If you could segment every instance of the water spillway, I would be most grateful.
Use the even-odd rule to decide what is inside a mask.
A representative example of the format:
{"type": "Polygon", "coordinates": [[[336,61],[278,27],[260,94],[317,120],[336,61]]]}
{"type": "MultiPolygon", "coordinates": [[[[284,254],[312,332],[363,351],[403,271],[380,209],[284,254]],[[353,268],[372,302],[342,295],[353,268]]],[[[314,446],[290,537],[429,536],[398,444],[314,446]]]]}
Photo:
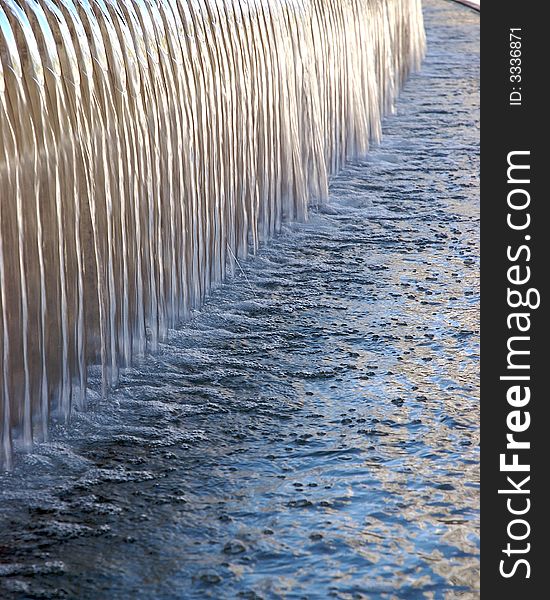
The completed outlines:
{"type": "Polygon", "coordinates": [[[281,228],[282,221],[306,218],[308,203],[326,200],[328,178],[350,158],[366,153],[370,141],[379,139],[381,115],[390,109],[402,80],[420,61],[424,48],[421,0],[0,0],[0,460],[9,465],[14,437],[26,445],[46,437],[51,414],[67,420],[73,406],[84,408],[88,365],[101,364],[103,394],[117,381],[118,370],[149,349],[155,350],[168,329],[187,316],[237,260],[281,228]]]}

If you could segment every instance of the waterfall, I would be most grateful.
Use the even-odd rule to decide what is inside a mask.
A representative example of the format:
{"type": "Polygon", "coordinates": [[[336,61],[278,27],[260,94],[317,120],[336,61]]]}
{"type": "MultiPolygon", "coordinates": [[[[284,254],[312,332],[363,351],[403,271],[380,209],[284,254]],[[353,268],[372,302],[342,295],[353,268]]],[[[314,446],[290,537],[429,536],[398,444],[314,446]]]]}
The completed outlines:
{"type": "Polygon", "coordinates": [[[328,180],[350,158],[366,154],[370,141],[380,139],[381,116],[392,108],[397,91],[410,69],[419,66],[425,42],[420,0],[0,0],[0,461],[9,468],[14,439],[23,447],[47,438],[50,418],[69,420],[72,408],[85,409],[87,366],[101,365],[103,396],[117,381],[119,369],[149,350],[155,351],[167,330],[188,315],[239,259],[281,229],[282,222],[307,218],[308,204],[326,201],[328,180]]]}

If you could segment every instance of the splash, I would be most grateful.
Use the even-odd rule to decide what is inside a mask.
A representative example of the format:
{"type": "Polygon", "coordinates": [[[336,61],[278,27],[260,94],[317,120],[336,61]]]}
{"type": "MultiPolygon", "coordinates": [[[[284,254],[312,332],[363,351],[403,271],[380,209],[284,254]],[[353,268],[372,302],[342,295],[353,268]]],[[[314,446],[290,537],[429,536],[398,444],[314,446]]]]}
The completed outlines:
{"type": "Polygon", "coordinates": [[[366,154],[370,141],[380,139],[381,115],[392,108],[397,91],[410,69],[419,66],[425,43],[420,0],[0,0],[0,459],[9,467],[14,439],[27,448],[34,439],[47,439],[49,418],[69,419],[72,407],[85,409],[87,366],[101,364],[103,395],[117,382],[118,370],[149,350],[155,351],[168,329],[187,316],[240,259],[280,229],[283,221],[307,218],[308,203],[325,201],[329,177],[350,158],[366,154]]]}

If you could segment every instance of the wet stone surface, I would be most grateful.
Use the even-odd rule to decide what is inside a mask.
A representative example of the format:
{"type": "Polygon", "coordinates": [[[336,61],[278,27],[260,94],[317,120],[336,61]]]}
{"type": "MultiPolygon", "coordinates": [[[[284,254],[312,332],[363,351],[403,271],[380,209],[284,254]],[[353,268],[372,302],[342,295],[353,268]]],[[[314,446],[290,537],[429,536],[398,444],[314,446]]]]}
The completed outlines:
{"type": "Polygon", "coordinates": [[[205,308],[170,336],[158,355],[125,372],[121,386],[98,411],[77,415],[69,431],[57,427],[52,440],[19,457],[14,473],[0,476],[0,597],[5,598],[470,598],[478,596],[478,125],[479,15],[445,2],[425,2],[429,50],[423,70],[406,84],[396,114],[386,119],[384,143],[333,181],[331,207],[313,214],[308,223],[291,227],[243,267],[231,281],[213,294],[205,308]]]}

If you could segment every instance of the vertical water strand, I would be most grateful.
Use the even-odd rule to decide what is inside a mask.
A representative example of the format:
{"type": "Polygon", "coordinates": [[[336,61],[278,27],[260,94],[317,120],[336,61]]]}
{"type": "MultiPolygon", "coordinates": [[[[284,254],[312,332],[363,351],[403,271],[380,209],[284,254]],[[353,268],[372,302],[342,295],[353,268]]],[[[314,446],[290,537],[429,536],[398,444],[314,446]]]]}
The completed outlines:
{"type": "MultiPolygon", "coordinates": [[[[12,172],[13,182],[13,202],[4,206],[4,229],[1,233],[7,247],[11,252],[7,261],[3,262],[7,289],[15,293],[12,299],[5,298],[4,302],[9,315],[6,325],[8,346],[13,365],[20,365],[18,372],[11,372],[12,377],[11,384],[20,395],[21,403],[16,407],[18,420],[22,427],[22,442],[28,447],[32,440],[31,407],[31,398],[28,349],[29,321],[29,313],[26,271],[26,258],[25,235],[27,227],[23,224],[23,201],[28,183],[21,178],[22,155],[16,151],[15,167],[12,172]]],[[[4,69],[7,76],[5,88],[8,102],[16,116],[20,110],[25,110],[25,100],[19,95],[19,90],[22,73],[22,66],[15,46],[23,41],[30,44],[29,54],[35,49],[28,23],[19,7],[10,3],[7,8],[7,17],[11,25],[15,19],[23,24],[20,31],[12,29],[14,44],[7,47],[9,53],[7,63],[4,69]]],[[[34,58],[39,54],[35,51],[34,58]]],[[[31,236],[28,231],[27,239],[31,236]]]]}
{"type": "Polygon", "coordinates": [[[128,238],[132,238],[132,230],[133,220],[127,216],[132,206],[134,187],[131,182],[133,174],[138,175],[129,135],[128,95],[131,88],[131,77],[126,68],[124,36],[121,32],[118,5],[107,1],[96,3],[94,8],[96,19],[101,23],[100,28],[107,61],[107,72],[110,82],[110,107],[112,111],[115,134],[120,155],[111,164],[114,196],[106,199],[108,245],[107,250],[109,254],[107,277],[109,293],[110,353],[111,358],[110,371],[111,385],[116,384],[119,367],[129,362],[131,357],[130,306],[128,238]],[[119,360],[111,360],[114,355],[119,360]]]}
{"type": "MultiPolygon", "coordinates": [[[[0,347],[1,351],[0,358],[1,362],[0,375],[0,401],[2,425],[1,436],[1,452],[7,468],[11,468],[11,428],[10,385],[9,381],[10,367],[10,338],[7,290],[7,279],[5,263],[7,252],[4,248],[4,242],[8,239],[4,203],[0,196],[0,347]]],[[[10,63],[17,54],[16,44],[6,15],[0,5],[0,160],[0,192],[10,197],[16,192],[13,170],[13,160],[17,160],[17,150],[15,142],[15,132],[11,124],[8,111],[6,90],[7,84],[4,75],[7,67],[13,74],[15,70],[10,63]]]]}
{"type": "Polygon", "coordinates": [[[204,88],[205,84],[200,55],[201,44],[194,17],[196,9],[194,5],[178,0],[178,8],[184,16],[183,22],[185,33],[186,46],[184,51],[188,58],[187,65],[189,69],[186,74],[187,82],[191,92],[191,111],[193,115],[194,148],[193,157],[193,169],[194,189],[192,209],[194,239],[193,256],[194,273],[193,282],[193,304],[197,306],[201,301],[205,292],[206,256],[205,242],[207,225],[204,209],[204,199],[208,193],[208,175],[207,142],[205,130],[207,126],[207,118],[205,102],[206,93],[204,88]]]}
{"type": "MultiPolygon", "coordinates": [[[[105,331],[103,318],[101,264],[98,231],[96,202],[105,192],[102,183],[102,171],[96,172],[97,167],[101,165],[101,160],[97,160],[97,146],[91,132],[100,130],[94,123],[102,124],[94,95],[94,79],[91,46],[85,33],[84,25],[72,0],[63,0],[56,4],[48,1],[47,6],[53,15],[51,21],[55,24],[56,20],[62,29],[67,28],[70,39],[65,42],[66,49],[59,45],[59,52],[67,51],[66,60],[61,63],[67,99],[75,113],[73,126],[76,130],[81,166],[81,175],[79,179],[75,226],[80,255],[77,261],[81,264],[82,272],[79,282],[81,302],[79,306],[79,319],[83,329],[79,336],[83,341],[82,355],[78,359],[79,368],[77,406],[81,409],[85,408],[86,368],[88,361],[100,358],[105,365],[105,331]]],[[[106,389],[106,380],[104,376],[102,388],[106,389]]]]}
{"type": "MultiPolygon", "coordinates": [[[[61,114],[69,119],[71,135],[74,141],[73,154],[69,159],[73,166],[74,212],[73,244],[74,252],[70,249],[66,250],[67,255],[73,258],[72,270],[76,271],[76,289],[73,289],[73,318],[69,322],[73,329],[72,336],[74,347],[73,356],[74,366],[67,375],[75,378],[71,386],[71,402],[76,398],[76,404],[80,409],[84,408],[86,387],[85,332],[84,263],[83,258],[81,206],[91,194],[90,183],[91,156],[85,145],[89,138],[83,131],[81,120],[80,71],[72,38],[64,16],[55,4],[49,0],[43,0],[43,18],[47,19],[55,44],[59,66],[58,81],[63,91],[64,105],[60,107],[61,114]]],[[[46,326],[45,304],[41,320],[42,328],[46,326]]],[[[46,419],[42,418],[43,437],[47,434],[46,419]]],[[[37,220],[38,229],[42,230],[41,219],[37,220]]],[[[38,245],[39,255],[43,252],[39,241],[38,245]]],[[[47,397],[42,403],[46,411],[47,397]]],[[[41,230],[38,238],[43,239],[41,230]]],[[[48,390],[43,389],[42,397],[48,390]]],[[[43,259],[40,264],[43,270],[43,259]]],[[[42,292],[45,297],[45,286],[42,292]]]]}
{"type": "MultiPolygon", "coordinates": [[[[242,17],[237,6],[227,1],[224,5],[217,5],[223,34],[228,41],[225,48],[229,72],[228,77],[230,88],[230,99],[227,110],[232,120],[232,127],[226,130],[227,143],[231,153],[231,167],[226,169],[227,187],[229,196],[228,209],[228,240],[229,252],[240,258],[245,258],[248,251],[248,234],[250,229],[251,165],[251,147],[244,141],[250,139],[250,115],[247,110],[247,104],[250,100],[244,93],[250,67],[246,60],[246,55],[243,51],[244,30],[242,17]]],[[[235,262],[230,255],[228,262],[232,274],[235,262]]]]}
{"type": "Polygon", "coordinates": [[[188,301],[186,311],[198,304],[200,296],[200,283],[199,279],[200,267],[199,224],[200,216],[198,207],[199,183],[200,174],[199,170],[200,154],[197,123],[198,115],[195,109],[197,94],[193,72],[193,57],[190,51],[192,47],[192,32],[188,7],[177,0],[170,0],[170,5],[177,30],[177,37],[174,44],[179,50],[177,55],[181,66],[177,73],[181,92],[180,101],[183,107],[184,123],[186,124],[185,139],[187,143],[181,156],[184,186],[183,217],[186,222],[184,240],[184,263],[183,270],[187,277],[184,287],[188,301]]]}
{"type": "Polygon", "coordinates": [[[91,66],[91,77],[89,81],[90,104],[85,106],[86,116],[92,136],[94,194],[89,205],[92,236],[93,253],[95,265],[95,303],[97,307],[97,327],[96,332],[100,335],[95,349],[101,365],[102,383],[102,397],[105,397],[110,385],[110,351],[112,344],[109,329],[110,320],[109,293],[109,282],[106,273],[107,253],[104,246],[104,236],[106,231],[104,213],[107,201],[113,190],[110,171],[111,155],[115,161],[118,154],[118,140],[115,136],[112,111],[110,110],[109,91],[106,81],[107,59],[100,31],[90,5],[86,2],[75,2],[74,5],[83,28],[87,44],[82,43],[83,53],[89,51],[91,66]]]}
{"type": "Polygon", "coordinates": [[[167,35],[166,41],[167,45],[165,57],[166,63],[166,75],[170,78],[172,87],[171,112],[176,128],[173,144],[173,152],[176,183],[176,191],[172,202],[173,236],[173,274],[175,278],[172,302],[173,320],[175,322],[183,318],[188,314],[190,298],[189,288],[187,283],[188,273],[187,265],[189,254],[186,244],[187,238],[186,234],[189,230],[189,218],[185,209],[188,185],[186,177],[190,170],[185,161],[185,155],[189,147],[188,122],[185,98],[185,93],[181,76],[184,68],[176,16],[168,3],[164,2],[160,5],[161,16],[167,35]]]}
{"type": "Polygon", "coordinates": [[[221,207],[223,200],[220,173],[222,169],[222,162],[226,158],[222,155],[220,146],[221,130],[221,115],[220,67],[216,50],[216,42],[214,24],[211,19],[208,0],[202,4],[203,17],[200,21],[204,29],[204,38],[206,62],[209,66],[209,84],[208,97],[209,101],[208,110],[210,124],[209,129],[209,148],[208,153],[211,158],[211,170],[209,175],[211,187],[212,201],[207,209],[209,217],[210,229],[208,236],[209,255],[208,292],[216,277],[220,246],[223,236],[224,225],[221,207]]]}
{"type": "Polygon", "coordinates": [[[208,58],[208,45],[204,4],[202,1],[195,0],[192,16],[195,30],[195,38],[198,50],[195,76],[201,83],[200,89],[201,117],[200,137],[202,141],[204,167],[200,203],[202,217],[201,246],[203,252],[201,269],[202,273],[201,282],[201,301],[209,293],[213,256],[213,250],[212,246],[214,227],[213,209],[216,202],[215,159],[215,145],[214,134],[217,124],[217,117],[215,107],[214,66],[208,58]],[[211,202],[214,206],[210,206],[211,202]]]}
{"type": "Polygon", "coordinates": [[[178,207],[185,201],[182,195],[181,173],[181,164],[177,157],[182,154],[181,139],[181,108],[178,104],[178,92],[173,75],[171,54],[170,54],[172,30],[163,13],[164,6],[162,2],[157,5],[150,3],[150,9],[155,27],[155,33],[163,83],[162,92],[166,97],[167,122],[171,132],[170,145],[167,151],[166,170],[167,196],[166,209],[167,232],[166,269],[168,276],[166,282],[166,327],[173,327],[178,316],[178,309],[179,299],[178,266],[181,256],[178,251],[179,245],[179,233],[183,224],[179,219],[178,207]]]}
{"type": "Polygon", "coordinates": [[[135,177],[139,180],[140,175],[133,143],[133,120],[129,106],[133,88],[132,63],[128,56],[128,35],[125,25],[125,19],[120,16],[122,5],[106,2],[102,9],[108,11],[113,32],[116,36],[117,42],[114,47],[112,58],[117,61],[119,84],[113,96],[120,146],[123,157],[118,172],[118,188],[122,191],[112,206],[114,227],[112,233],[115,246],[113,271],[116,295],[120,300],[115,313],[116,343],[119,359],[117,367],[130,364],[133,340],[132,327],[136,317],[130,313],[132,292],[130,286],[132,264],[130,247],[131,241],[135,239],[134,230],[135,220],[132,215],[136,200],[135,177]]]}
{"type": "Polygon", "coordinates": [[[214,161],[215,169],[216,191],[214,192],[217,198],[214,213],[214,232],[213,249],[215,258],[211,275],[212,284],[216,285],[224,277],[229,243],[229,207],[232,200],[227,177],[229,170],[234,168],[231,146],[228,142],[228,134],[232,126],[231,105],[231,90],[228,81],[230,77],[226,57],[226,47],[230,40],[224,34],[217,4],[212,0],[208,0],[205,4],[205,21],[208,26],[208,33],[207,38],[210,61],[213,66],[213,82],[215,93],[215,124],[214,137],[215,155],[218,159],[214,161]]]}
{"type": "Polygon", "coordinates": [[[214,282],[217,269],[216,265],[218,258],[218,246],[221,241],[223,226],[220,208],[222,201],[219,176],[222,162],[225,158],[220,154],[220,138],[221,121],[219,66],[215,49],[216,42],[208,7],[208,0],[201,3],[199,17],[196,22],[200,32],[200,38],[202,43],[201,64],[207,85],[206,92],[206,113],[208,119],[204,133],[207,137],[207,154],[209,158],[207,180],[209,188],[206,198],[211,198],[210,202],[205,202],[205,211],[207,227],[205,240],[207,261],[206,269],[205,290],[206,294],[210,292],[210,287],[214,282]]]}
{"type": "Polygon", "coordinates": [[[268,232],[264,230],[266,220],[264,215],[267,210],[265,191],[267,187],[266,179],[267,173],[265,166],[266,147],[268,142],[266,132],[265,115],[262,104],[262,100],[265,96],[265,89],[267,77],[265,70],[267,68],[266,51],[259,38],[258,28],[253,16],[251,3],[243,3],[243,15],[249,35],[248,46],[245,51],[249,53],[253,60],[253,70],[249,81],[251,100],[251,136],[253,145],[252,166],[252,172],[254,179],[254,208],[256,212],[256,220],[251,223],[253,234],[258,244],[266,238],[268,232]]]}
{"type": "Polygon", "coordinates": [[[167,280],[166,276],[169,272],[168,263],[170,259],[169,250],[169,231],[167,225],[167,209],[171,202],[171,183],[168,179],[169,159],[171,152],[171,143],[172,133],[168,117],[167,98],[163,86],[163,78],[158,46],[156,40],[154,21],[150,12],[150,3],[144,2],[136,5],[138,17],[142,30],[145,34],[144,42],[147,48],[148,71],[151,85],[151,106],[155,113],[156,118],[154,154],[157,160],[157,185],[154,191],[155,197],[155,208],[154,227],[155,249],[154,274],[157,292],[157,310],[156,321],[151,326],[157,330],[152,334],[155,346],[165,337],[167,329],[166,321],[167,311],[167,280]]]}
{"type": "Polygon", "coordinates": [[[97,1],[93,7],[99,25],[106,57],[109,95],[108,100],[113,116],[114,136],[117,142],[118,155],[112,158],[111,167],[111,195],[107,196],[105,201],[107,236],[106,251],[108,255],[107,268],[109,319],[109,375],[110,385],[116,384],[120,362],[116,357],[129,351],[128,328],[124,323],[128,314],[129,298],[123,294],[128,288],[126,245],[127,228],[126,207],[131,200],[127,187],[128,175],[132,170],[131,154],[127,134],[127,123],[128,119],[126,103],[127,98],[128,80],[123,55],[123,41],[119,39],[116,25],[118,18],[116,11],[110,11],[110,3],[97,1]]]}
{"type": "Polygon", "coordinates": [[[106,6],[102,0],[94,0],[90,7],[101,38],[105,61],[102,73],[105,83],[104,88],[105,94],[101,99],[105,104],[105,110],[112,115],[113,127],[105,141],[110,145],[115,142],[116,153],[109,152],[109,166],[107,171],[110,175],[109,192],[105,194],[100,221],[106,232],[103,247],[106,296],[105,300],[107,324],[107,360],[106,371],[108,388],[112,386],[118,381],[118,370],[117,315],[124,300],[117,291],[120,269],[118,265],[120,258],[120,244],[118,236],[120,229],[117,225],[119,218],[119,205],[125,201],[124,192],[124,116],[121,106],[121,95],[125,95],[126,85],[126,74],[123,68],[122,52],[113,22],[106,6]]]}
{"type": "Polygon", "coordinates": [[[54,252],[53,260],[58,265],[59,297],[60,348],[61,352],[58,365],[61,371],[59,389],[59,410],[64,419],[69,419],[72,395],[72,380],[71,373],[76,372],[75,363],[79,354],[78,325],[79,304],[80,298],[77,290],[81,287],[82,272],[78,264],[79,251],[75,225],[78,218],[75,214],[78,201],[78,182],[81,178],[77,172],[75,145],[76,136],[72,128],[72,120],[67,118],[69,112],[61,82],[61,70],[56,41],[42,7],[36,2],[31,0],[24,5],[25,11],[31,25],[38,47],[44,75],[44,95],[47,118],[55,139],[65,142],[57,145],[55,211],[57,245],[54,252]],[[72,202],[65,202],[63,196],[69,192],[76,199],[72,202]],[[78,281],[74,286],[73,278],[78,281]]]}
{"type": "MultiPolygon", "coordinates": [[[[35,127],[35,119],[40,120],[39,98],[43,81],[38,50],[27,19],[19,7],[12,3],[7,3],[4,24],[4,41],[9,41],[3,52],[5,83],[5,95],[8,117],[6,125],[11,121],[15,138],[11,157],[11,186],[1,192],[12,190],[11,203],[2,199],[4,215],[4,229],[0,233],[4,241],[4,290],[9,290],[10,296],[6,295],[5,304],[8,315],[6,323],[7,336],[5,350],[9,348],[11,370],[6,373],[9,377],[8,397],[19,394],[23,401],[12,406],[9,412],[13,421],[23,427],[21,438],[27,447],[31,444],[33,413],[32,399],[36,396],[31,389],[29,355],[33,347],[28,344],[29,323],[39,330],[35,356],[41,356],[43,360],[32,364],[43,365],[45,350],[43,343],[43,330],[35,320],[40,314],[40,309],[36,310],[36,301],[43,303],[44,297],[34,290],[25,296],[14,293],[16,289],[27,289],[28,282],[35,285],[43,270],[35,277],[32,268],[41,262],[33,257],[37,241],[41,248],[40,230],[36,228],[36,222],[39,218],[39,195],[38,178],[40,174],[39,159],[41,152],[40,128],[35,127]],[[21,59],[17,46],[25,48],[24,63],[21,59]],[[25,197],[30,199],[28,210],[23,214],[25,197]],[[28,82],[34,87],[25,89],[28,82]],[[26,275],[29,281],[21,283],[26,275]],[[17,219],[13,218],[16,207],[17,219]],[[27,72],[32,76],[27,80],[27,72]]],[[[32,383],[43,389],[44,384],[44,369],[38,368],[32,383]]]]}
{"type": "MultiPolygon", "coordinates": [[[[286,124],[281,118],[281,98],[285,97],[280,85],[287,58],[285,45],[277,45],[281,40],[283,31],[279,29],[276,34],[274,28],[279,26],[280,13],[284,9],[280,4],[271,5],[264,1],[260,0],[259,5],[258,28],[260,39],[260,46],[265,49],[265,87],[259,101],[265,115],[265,132],[266,144],[264,148],[264,163],[261,169],[264,174],[264,198],[263,202],[266,207],[264,217],[265,221],[263,230],[264,240],[269,239],[276,230],[276,217],[277,207],[281,201],[281,190],[277,184],[278,180],[277,174],[280,169],[281,156],[278,151],[281,143],[291,151],[286,132],[281,125],[286,124]]],[[[290,174],[291,165],[290,161],[286,173],[290,174]]],[[[290,111],[287,116],[289,121],[291,117],[290,111]]]]}
{"type": "Polygon", "coordinates": [[[129,214],[127,225],[129,234],[121,234],[129,238],[127,251],[129,255],[124,269],[130,272],[128,286],[133,289],[129,303],[132,308],[131,317],[132,343],[128,350],[133,354],[144,355],[146,346],[146,323],[150,324],[144,300],[152,293],[148,286],[150,279],[147,275],[150,245],[146,243],[147,238],[149,209],[153,193],[151,186],[152,171],[150,142],[143,95],[142,70],[146,64],[144,40],[136,32],[141,30],[132,2],[122,2],[117,4],[121,12],[121,17],[116,21],[126,68],[127,94],[124,105],[129,115],[125,121],[130,129],[127,142],[132,158],[129,174],[131,187],[128,200],[129,214]]]}
{"type": "Polygon", "coordinates": [[[272,8],[263,2],[263,28],[264,42],[269,49],[269,65],[271,74],[267,81],[275,110],[268,111],[270,132],[270,145],[268,149],[269,163],[273,170],[267,174],[267,195],[269,199],[269,224],[267,230],[267,238],[280,231],[283,206],[287,210],[297,199],[296,172],[296,159],[299,152],[300,141],[295,130],[295,123],[298,107],[295,102],[293,73],[297,66],[293,64],[293,58],[290,46],[289,25],[286,20],[286,6],[282,4],[272,8]],[[284,170],[281,166],[281,160],[285,160],[286,165],[284,170]]]}
{"type": "Polygon", "coordinates": [[[163,241],[163,207],[165,180],[163,171],[164,161],[163,157],[165,145],[170,145],[170,133],[165,121],[166,111],[160,87],[160,75],[158,65],[158,54],[155,46],[153,25],[144,3],[137,3],[135,7],[137,18],[146,50],[143,63],[142,80],[146,87],[146,111],[150,141],[151,161],[153,168],[153,184],[149,218],[150,248],[150,285],[151,309],[149,320],[150,343],[153,351],[158,349],[159,338],[163,336],[165,331],[165,299],[163,294],[164,286],[164,261],[165,247],[163,241]]]}
{"type": "Polygon", "coordinates": [[[235,120],[236,112],[233,108],[236,104],[234,83],[235,81],[234,66],[231,61],[232,51],[232,32],[226,28],[226,23],[223,15],[227,14],[231,9],[230,5],[213,2],[208,2],[209,15],[215,36],[212,51],[216,52],[219,66],[219,94],[220,118],[218,122],[219,128],[220,160],[220,197],[222,201],[220,207],[220,219],[222,226],[220,233],[218,252],[219,270],[216,274],[216,281],[224,280],[227,263],[227,253],[231,258],[231,253],[236,256],[238,250],[235,239],[238,225],[235,221],[235,199],[234,194],[237,188],[235,177],[237,170],[236,166],[234,137],[236,128],[235,120]]]}
{"type": "Polygon", "coordinates": [[[257,67],[257,58],[256,53],[250,50],[253,46],[253,34],[249,25],[248,16],[243,6],[241,2],[235,9],[237,22],[239,26],[237,41],[243,61],[243,78],[239,89],[239,93],[245,126],[244,130],[245,134],[241,137],[240,144],[243,152],[246,156],[245,165],[249,168],[244,174],[244,179],[242,183],[246,214],[244,216],[248,225],[247,230],[242,231],[241,243],[245,245],[250,241],[252,251],[256,252],[259,244],[258,231],[256,225],[259,218],[259,184],[255,169],[256,159],[258,155],[258,144],[255,136],[256,102],[257,93],[254,84],[257,67]]]}
{"type": "Polygon", "coordinates": [[[111,343],[119,359],[110,366],[113,371],[113,383],[116,383],[118,367],[130,364],[132,352],[132,345],[130,305],[131,292],[130,285],[129,239],[133,238],[133,221],[131,217],[135,188],[132,181],[133,175],[139,177],[131,139],[130,125],[131,121],[128,105],[132,87],[131,75],[128,71],[128,62],[126,58],[126,46],[124,34],[120,26],[124,19],[119,18],[118,5],[107,1],[99,7],[108,15],[107,20],[110,29],[104,29],[104,35],[108,30],[110,37],[110,46],[106,45],[108,65],[111,76],[116,68],[116,77],[112,86],[113,90],[112,99],[121,157],[115,172],[117,194],[108,208],[111,214],[112,229],[109,233],[113,244],[112,265],[109,272],[109,282],[116,301],[110,312],[112,326],[114,327],[114,339],[111,343]]]}

